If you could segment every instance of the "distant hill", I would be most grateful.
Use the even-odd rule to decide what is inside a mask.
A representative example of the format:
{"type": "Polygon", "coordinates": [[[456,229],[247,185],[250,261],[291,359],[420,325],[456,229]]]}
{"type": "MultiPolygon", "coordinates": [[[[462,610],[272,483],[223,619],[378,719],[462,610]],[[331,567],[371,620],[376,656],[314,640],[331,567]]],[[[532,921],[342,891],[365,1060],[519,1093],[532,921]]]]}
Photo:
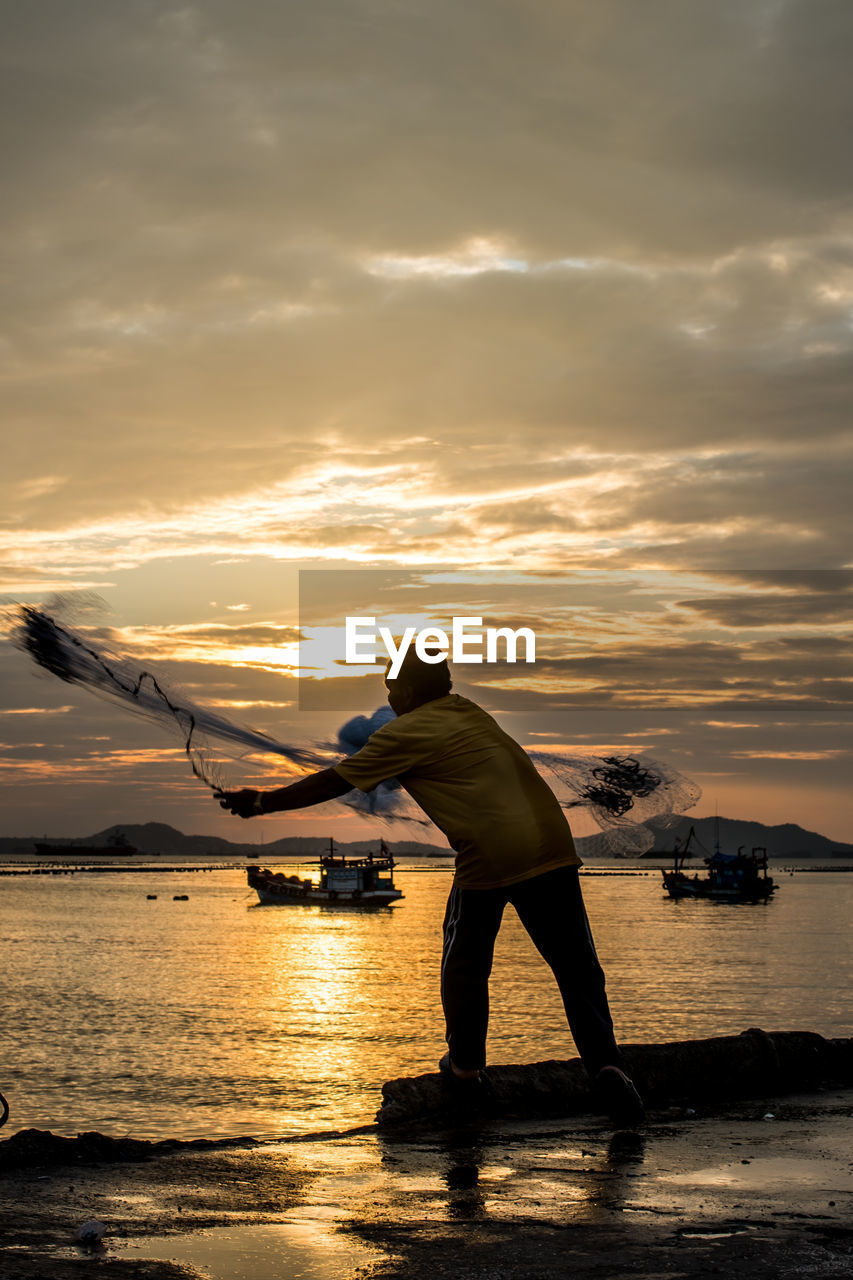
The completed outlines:
{"type": "MultiPolygon", "coordinates": [[[[719,817],[719,838],[721,850],[725,853],[735,853],[742,845],[748,853],[754,847],[766,847],[769,857],[829,858],[835,856],[853,856],[853,845],[838,842],[790,823],[770,826],[759,823],[719,817]]],[[[657,836],[653,851],[645,856],[672,853],[676,837],[684,844],[691,828],[695,828],[696,836],[708,854],[713,853],[715,844],[715,818],[711,816],[701,818],[686,816],[670,827],[655,829],[657,836]]],[[[655,828],[655,823],[649,823],[649,827],[655,828]]]]}
{"type": "MultiPolygon", "coordinates": [[[[151,822],[142,824],[116,824],[90,836],[74,838],[57,837],[47,842],[70,846],[72,853],[75,846],[108,846],[120,835],[143,855],[176,858],[212,857],[230,860],[244,858],[262,859],[290,854],[312,858],[328,851],[329,839],[322,837],[287,837],[267,843],[236,843],[220,837],[203,835],[187,835],[167,824],[151,822]]],[[[452,856],[448,848],[408,841],[385,841],[396,856],[452,856]]],[[[44,840],[44,836],[30,838],[0,837],[0,855],[33,855],[35,840],[44,840]]],[[[378,849],[378,836],[368,840],[336,843],[336,848],[347,854],[359,854],[378,849]]]]}
{"type": "MultiPolygon", "coordinates": [[[[259,861],[285,855],[315,858],[328,851],[328,838],[293,836],[265,843],[237,843],[217,836],[187,835],[167,824],[150,822],[142,824],[116,824],[90,836],[71,839],[55,838],[55,842],[71,846],[86,845],[107,846],[120,834],[143,855],[173,858],[214,858],[226,860],[249,858],[259,861]]],[[[724,852],[736,852],[738,848],[767,847],[769,857],[826,858],[837,856],[853,856],[853,844],[839,843],[793,824],[773,826],[721,817],[719,821],[720,845],[724,852]]],[[[683,844],[692,826],[707,853],[714,852],[714,817],[694,818],[682,817],[674,826],[657,828],[654,849],[648,856],[672,854],[675,837],[683,844]]],[[[396,856],[452,857],[452,851],[446,847],[417,842],[388,840],[387,845],[396,856]]],[[[34,854],[34,841],[44,837],[22,838],[0,838],[0,856],[28,856],[34,854]]],[[[353,856],[377,849],[379,836],[366,840],[336,843],[336,849],[353,856]]],[[[578,840],[578,848],[585,861],[595,860],[583,840],[578,840]]]]}

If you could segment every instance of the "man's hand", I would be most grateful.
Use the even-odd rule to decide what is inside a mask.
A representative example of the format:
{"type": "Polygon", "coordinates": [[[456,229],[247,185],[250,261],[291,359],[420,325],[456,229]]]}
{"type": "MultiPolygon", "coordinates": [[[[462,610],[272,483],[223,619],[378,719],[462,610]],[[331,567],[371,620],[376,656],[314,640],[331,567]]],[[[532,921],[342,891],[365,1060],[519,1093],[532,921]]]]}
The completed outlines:
{"type": "Polygon", "coordinates": [[[247,789],[236,791],[215,790],[214,797],[219,800],[221,807],[242,818],[250,818],[262,814],[272,814],[315,805],[338,797],[352,790],[351,784],[343,779],[332,766],[278,789],[262,791],[247,789]]]}
{"type": "Polygon", "coordinates": [[[257,816],[263,812],[260,806],[261,791],[253,789],[243,789],[236,791],[229,791],[215,790],[214,797],[219,800],[222,808],[241,818],[246,819],[257,816]]]}

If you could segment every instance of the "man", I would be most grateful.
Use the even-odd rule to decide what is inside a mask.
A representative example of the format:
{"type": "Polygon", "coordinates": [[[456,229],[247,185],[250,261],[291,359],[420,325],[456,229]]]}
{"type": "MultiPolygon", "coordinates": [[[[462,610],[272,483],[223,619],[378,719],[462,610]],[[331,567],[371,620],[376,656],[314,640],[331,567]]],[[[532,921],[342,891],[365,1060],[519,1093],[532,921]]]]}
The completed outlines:
{"type": "Polygon", "coordinates": [[[222,807],[243,818],[306,807],[340,796],[355,787],[366,792],[395,776],[445,835],[456,852],[455,874],[445,913],[440,992],[446,1021],[448,1050],[439,1066],[451,1085],[473,1094],[483,1080],[489,1010],[488,985],[496,939],[505,905],[511,901],[530,937],[555,974],[574,1041],[585,1067],[613,1121],[630,1125],[643,1120],[643,1103],[626,1073],[614,1036],[605,985],[585,911],[578,876],[579,859],[563,809],[522,748],[480,706],[452,692],[448,662],[425,663],[410,648],[395,680],[386,676],[388,700],[397,718],[374,732],[364,747],[343,761],[275,791],[217,792],[222,807]]]}

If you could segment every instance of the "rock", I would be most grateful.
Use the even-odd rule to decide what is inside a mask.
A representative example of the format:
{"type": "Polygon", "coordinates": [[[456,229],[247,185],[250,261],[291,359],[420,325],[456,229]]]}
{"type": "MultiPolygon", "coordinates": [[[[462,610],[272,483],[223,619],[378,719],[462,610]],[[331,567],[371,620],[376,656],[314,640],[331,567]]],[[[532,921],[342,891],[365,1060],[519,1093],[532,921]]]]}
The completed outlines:
{"type": "Polygon", "coordinates": [[[185,1150],[203,1151],[223,1148],[259,1145],[256,1140],[250,1137],[219,1139],[166,1139],[156,1142],[126,1137],[116,1138],[96,1132],[83,1133],[72,1138],[37,1129],[22,1130],[0,1143],[0,1171],[43,1166],[53,1167],[107,1163],[134,1163],[185,1150]]]}
{"type": "MultiPolygon", "coordinates": [[[[828,1083],[838,1087],[853,1084],[853,1040],[828,1040],[813,1032],[768,1032],[753,1027],[739,1035],[652,1045],[622,1045],[627,1068],[647,1103],[657,1106],[681,1104],[689,1115],[698,1103],[770,1096],[815,1088],[828,1083]]],[[[573,1115],[597,1111],[587,1077],[579,1059],[487,1068],[489,1087],[478,1112],[520,1118],[544,1115],[573,1115]]],[[[382,1105],[376,1119],[382,1128],[457,1119],[463,1107],[437,1073],[389,1081],[382,1088],[382,1105]]]]}
{"type": "Polygon", "coordinates": [[[96,1132],[80,1134],[75,1139],[36,1129],[24,1129],[0,1144],[0,1168],[88,1164],[106,1161],[133,1161],[149,1158],[154,1145],[150,1142],[128,1138],[114,1139],[96,1132]]]}
{"type": "Polygon", "coordinates": [[[89,1220],[76,1229],[74,1233],[74,1239],[83,1244],[91,1246],[92,1245],[100,1244],[107,1231],[106,1225],[102,1222],[98,1220],[89,1220]]]}

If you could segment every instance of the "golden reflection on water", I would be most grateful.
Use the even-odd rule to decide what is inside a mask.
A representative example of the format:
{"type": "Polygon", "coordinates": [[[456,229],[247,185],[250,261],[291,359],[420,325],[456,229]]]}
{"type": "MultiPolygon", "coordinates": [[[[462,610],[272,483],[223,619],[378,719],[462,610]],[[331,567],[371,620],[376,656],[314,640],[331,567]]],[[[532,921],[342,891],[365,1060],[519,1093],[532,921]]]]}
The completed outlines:
{"type": "MultiPolygon", "coordinates": [[[[285,927],[273,940],[267,964],[271,979],[270,997],[276,1010],[273,1033],[278,1035],[277,1050],[273,1058],[285,1078],[296,1071],[301,1078],[323,1081],[334,1075],[352,1075],[358,1042],[346,1034],[346,1025],[356,1008],[365,1013],[360,978],[368,960],[367,937],[357,918],[348,914],[324,915],[321,908],[309,908],[315,927],[292,932],[285,927]],[[302,1035],[293,1037],[294,1027],[300,1028],[302,1035]]],[[[301,908],[281,908],[271,907],[270,911],[297,911],[301,908]]]]}

